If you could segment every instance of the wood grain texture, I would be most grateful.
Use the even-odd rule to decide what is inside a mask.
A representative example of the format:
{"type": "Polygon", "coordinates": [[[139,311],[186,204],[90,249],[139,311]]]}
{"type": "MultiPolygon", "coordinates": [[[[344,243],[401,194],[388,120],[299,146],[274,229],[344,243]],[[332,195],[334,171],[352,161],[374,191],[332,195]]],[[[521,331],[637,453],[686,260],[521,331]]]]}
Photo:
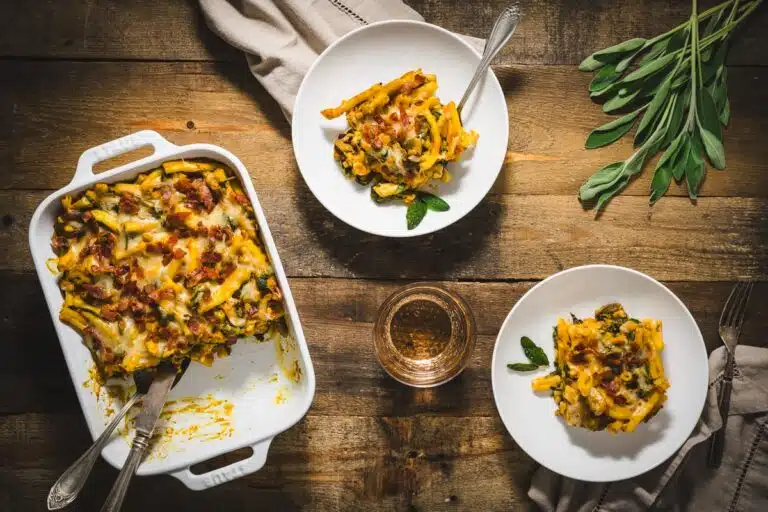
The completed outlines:
{"type": "MultiPolygon", "coordinates": [[[[258,510],[296,510],[349,511],[370,507],[377,509],[410,511],[477,510],[491,511],[520,510],[527,500],[525,494],[534,464],[504,432],[504,427],[497,418],[449,418],[418,416],[408,418],[309,416],[277,438],[270,448],[267,465],[257,473],[203,492],[191,492],[170,477],[137,478],[129,491],[124,510],[157,510],[157,503],[173,504],[176,511],[243,510],[258,505],[258,510]]],[[[0,493],[0,504],[8,503],[6,510],[39,510],[51,484],[65,468],[88,445],[87,430],[79,415],[65,413],[0,416],[0,453],[5,464],[0,470],[0,482],[7,484],[0,493]]],[[[115,470],[100,461],[86,488],[76,504],[67,510],[98,510],[116,474],[115,470]]]]}
{"type": "MultiPolygon", "coordinates": [[[[183,63],[93,63],[0,61],[0,73],[17,78],[0,82],[0,161],[14,171],[0,173],[0,188],[52,189],[61,187],[70,180],[79,155],[88,148],[142,129],[155,129],[175,143],[210,142],[233,151],[250,169],[258,192],[275,189],[293,190],[302,180],[294,163],[288,124],[274,102],[241,64],[183,63]]],[[[510,116],[510,133],[507,161],[493,190],[498,193],[576,195],[578,188],[589,176],[606,163],[627,158],[632,152],[630,139],[599,150],[584,150],[584,142],[589,131],[610,119],[589,99],[585,89],[592,76],[568,66],[520,66],[495,68],[506,94],[510,116]]],[[[728,166],[725,172],[709,172],[699,195],[703,196],[768,196],[768,147],[761,138],[768,129],[768,88],[757,85],[768,82],[768,68],[734,68],[728,73],[733,119],[724,136],[728,166]]],[[[653,163],[644,174],[629,186],[624,195],[647,196],[653,163]]],[[[687,195],[686,187],[673,185],[668,195],[687,195]]]]}
{"type": "MultiPolygon", "coordinates": [[[[474,311],[479,335],[473,356],[466,371],[454,381],[433,390],[414,390],[398,384],[380,368],[372,349],[372,330],[378,308],[387,296],[406,283],[362,280],[322,279],[293,278],[290,282],[308,342],[317,380],[316,393],[310,414],[331,416],[355,415],[405,417],[416,414],[429,414],[445,416],[496,416],[491,390],[490,367],[495,338],[509,310],[534,283],[530,282],[495,283],[443,282],[439,284],[462,295],[474,311]]],[[[78,407],[54,330],[35,275],[1,272],[0,280],[0,303],[7,304],[0,325],[0,338],[13,347],[0,361],[0,413],[40,412],[45,413],[75,411],[78,407]],[[39,315],[24,314],[35,310],[39,315]]],[[[673,282],[668,284],[690,309],[701,329],[709,350],[718,347],[717,320],[733,283],[695,283],[673,282]]],[[[743,343],[765,346],[768,342],[761,334],[768,325],[768,314],[758,306],[768,298],[768,283],[759,283],[755,291],[743,337],[743,343]]]]}
{"type": "MultiPolygon", "coordinates": [[[[485,280],[540,279],[565,268],[591,263],[608,263],[631,267],[663,280],[718,281],[745,278],[765,279],[768,274],[768,198],[701,198],[695,206],[687,199],[669,197],[650,207],[644,197],[621,196],[614,200],[598,221],[592,211],[584,211],[573,196],[541,196],[489,195],[472,212],[452,226],[433,234],[411,239],[388,239],[362,233],[336,219],[317,202],[302,181],[293,192],[279,190],[261,194],[261,202],[287,274],[299,277],[345,277],[391,279],[481,279],[485,280]]],[[[46,195],[48,191],[0,191],[0,247],[0,270],[24,271],[33,269],[26,233],[33,211],[46,195]]]]}
{"type": "MultiPolygon", "coordinates": [[[[242,62],[241,55],[208,30],[196,0],[137,1],[103,0],[94,1],[64,0],[33,0],[20,11],[13,2],[0,2],[0,56],[84,59],[216,60],[242,62]]],[[[518,0],[524,16],[512,42],[498,58],[498,64],[576,64],[592,52],[633,37],[651,37],[685,21],[690,16],[690,2],[676,0],[648,0],[641,2],[619,2],[615,0],[518,0]]],[[[427,21],[457,32],[485,38],[495,18],[502,9],[510,4],[509,0],[485,0],[481,2],[467,2],[463,0],[407,0],[427,21]]],[[[768,11],[760,9],[737,39],[729,62],[738,65],[768,65],[768,49],[763,43],[762,34],[768,23],[768,11]]],[[[700,3],[702,9],[719,2],[708,0],[700,3]]]]}
{"type": "MultiPolygon", "coordinates": [[[[649,38],[665,32],[690,18],[691,2],[680,0],[653,0],[622,2],[611,0],[565,0],[551,1],[529,0],[487,0],[475,3],[462,0],[405,0],[408,4],[421,13],[428,21],[453,31],[479,37],[486,37],[495,19],[503,8],[513,3],[519,5],[522,13],[521,21],[512,41],[503,51],[499,59],[501,63],[552,64],[576,64],[593,52],[634,37],[649,38]]],[[[768,65],[768,50],[763,43],[763,34],[768,22],[768,12],[761,8],[740,33],[731,53],[729,63],[740,65],[768,65]]],[[[700,11],[722,2],[717,0],[698,1],[700,11]]]]}

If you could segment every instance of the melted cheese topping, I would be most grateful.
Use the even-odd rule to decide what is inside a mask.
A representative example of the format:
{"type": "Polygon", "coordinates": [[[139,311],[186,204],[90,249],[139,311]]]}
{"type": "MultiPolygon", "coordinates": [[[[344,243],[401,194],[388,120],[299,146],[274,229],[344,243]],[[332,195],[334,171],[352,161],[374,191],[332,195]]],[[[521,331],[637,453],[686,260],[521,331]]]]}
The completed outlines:
{"type": "Polygon", "coordinates": [[[629,318],[620,304],[609,304],[596,311],[595,318],[575,319],[570,324],[560,317],[554,331],[556,370],[549,375],[535,379],[531,384],[535,391],[552,390],[557,407],[555,413],[563,418],[570,425],[596,430],[607,429],[614,432],[633,432],[640,422],[647,421],[660,410],[667,398],[666,391],[670,385],[665,376],[660,354],[664,346],[662,338],[660,321],[649,319],[641,321],[629,318]]]}
{"type": "Polygon", "coordinates": [[[215,355],[226,354],[239,336],[261,336],[283,320],[282,296],[272,268],[258,237],[253,208],[231,172],[216,161],[171,161],[129,183],[98,184],[75,198],[64,197],[51,245],[58,256],[53,263],[61,275],[59,285],[65,298],[60,318],[82,333],[105,377],[152,367],[165,360],[178,364],[183,358],[191,358],[210,365],[215,355]]]}
{"type": "Polygon", "coordinates": [[[479,135],[473,131],[467,132],[462,127],[459,114],[453,101],[444,105],[434,96],[437,86],[436,75],[426,75],[416,69],[386,84],[377,84],[343,103],[338,107],[321,111],[326,118],[331,119],[346,113],[349,128],[335,140],[334,155],[345,173],[363,184],[378,181],[372,188],[373,198],[378,201],[397,197],[409,202],[415,198],[414,192],[432,179],[450,180],[445,167],[448,162],[457,160],[466,149],[475,145],[479,135]]]}

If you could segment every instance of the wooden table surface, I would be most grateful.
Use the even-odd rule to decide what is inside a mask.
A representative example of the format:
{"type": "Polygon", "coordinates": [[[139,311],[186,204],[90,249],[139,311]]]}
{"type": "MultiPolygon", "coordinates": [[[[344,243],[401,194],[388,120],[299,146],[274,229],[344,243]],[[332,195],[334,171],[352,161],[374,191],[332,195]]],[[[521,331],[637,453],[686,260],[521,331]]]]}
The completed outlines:
{"type": "MultiPolygon", "coordinates": [[[[655,35],[687,18],[690,2],[670,0],[636,2],[572,0],[520,1],[526,17],[494,68],[506,94],[510,115],[510,139],[505,166],[490,195],[462,221],[436,234],[412,240],[387,240],[363,234],[337,221],[315,200],[300,177],[292,155],[289,126],[274,102],[249,74],[242,56],[208,31],[193,0],[32,0],[0,4],[0,305],[0,342],[4,347],[0,363],[0,511],[43,510],[48,488],[91,442],[33,268],[26,240],[31,213],[44,197],[70,180],[78,157],[85,149],[143,128],[156,130],[175,143],[210,142],[234,151],[250,170],[293,289],[317,374],[317,390],[312,408],[300,423],[273,441],[266,466],[255,474],[204,492],[193,492],[171,477],[140,478],[130,489],[125,510],[517,510],[527,507],[526,489],[535,464],[507,435],[493,405],[489,367],[495,336],[507,312],[532,284],[561,269],[587,263],[610,263],[636,268],[666,282],[694,312],[710,350],[717,346],[716,321],[734,280],[750,277],[759,281],[752,304],[764,304],[768,295],[768,81],[767,9],[761,9],[739,37],[730,55],[729,82],[733,116],[725,137],[728,170],[709,173],[695,205],[677,185],[655,207],[648,207],[649,171],[639,178],[596,220],[575,199],[579,185],[602,164],[629,156],[630,144],[623,142],[595,152],[582,149],[587,132],[606,119],[585,93],[591,75],[578,72],[575,65],[588,53],[631,37],[655,35]],[[476,314],[479,336],[471,364],[457,380],[433,390],[411,390],[391,380],[374,360],[371,340],[372,322],[379,303],[396,288],[416,280],[435,280],[465,296],[476,314]]],[[[473,36],[484,37],[505,1],[408,0],[427,20],[473,36]]],[[[117,472],[100,460],[88,485],[72,510],[98,510],[117,472]]],[[[744,342],[758,343],[767,318],[753,307],[744,342]]]]}

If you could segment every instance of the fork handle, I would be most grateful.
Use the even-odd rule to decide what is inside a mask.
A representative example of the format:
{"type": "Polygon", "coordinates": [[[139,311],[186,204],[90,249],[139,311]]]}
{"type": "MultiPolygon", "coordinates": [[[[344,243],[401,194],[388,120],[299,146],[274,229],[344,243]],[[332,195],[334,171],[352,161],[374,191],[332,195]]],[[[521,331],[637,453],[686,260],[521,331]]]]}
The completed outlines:
{"type": "Polygon", "coordinates": [[[709,444],[708,463],[709,468],[717,468],[721,465],[724,449],[725,437],[731,397],[734,361],[734,357],[731,351],[728,350],[723,380],[718,395],[718,408],[722,421],[722,427],[714,434],[709,444]]]}

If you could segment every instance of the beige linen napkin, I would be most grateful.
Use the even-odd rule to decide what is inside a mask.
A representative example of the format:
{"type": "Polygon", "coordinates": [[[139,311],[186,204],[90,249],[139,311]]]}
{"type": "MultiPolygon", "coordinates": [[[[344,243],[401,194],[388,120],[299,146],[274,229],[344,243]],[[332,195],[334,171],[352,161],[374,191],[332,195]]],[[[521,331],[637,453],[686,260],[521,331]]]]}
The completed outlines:
{"type": "MultiPolygon", "coordinates": [[[[419,14],[399,0],[200,0],[200,4],[210,28],[227,42],[245,52],[247,62],[253,75],[276,100],[290,122],[294,100],[302,79],[318,55],[335,40],[355,28],[378,21],[393,19],[424,20],[419,14]]],[[[463,36],[465,40],[482,53],[484,40],[463,36]]]]}
{"type": "Polygon", "coordinates": [[[693,433],[676,455],[656,469],[630,480],[605,484],[587,483],[560,476],[542,467],[534,475],[528,495],[541,509],[548,512],[586,512],[613,511],[630,512],[652,510],[704,512],[721,511],[768,511],[768,349],[738,345],[736,352],[736,367],[730,411],[727,424],[725,450],[721,468],[714,470],[707,467],[707,441],[713,433],[721,428],[722,423],[717,407],[717,392],[723,376],[724,347],[713,352],[709,361],[710,386],[706,404],[702,416],[693,433]]]}

